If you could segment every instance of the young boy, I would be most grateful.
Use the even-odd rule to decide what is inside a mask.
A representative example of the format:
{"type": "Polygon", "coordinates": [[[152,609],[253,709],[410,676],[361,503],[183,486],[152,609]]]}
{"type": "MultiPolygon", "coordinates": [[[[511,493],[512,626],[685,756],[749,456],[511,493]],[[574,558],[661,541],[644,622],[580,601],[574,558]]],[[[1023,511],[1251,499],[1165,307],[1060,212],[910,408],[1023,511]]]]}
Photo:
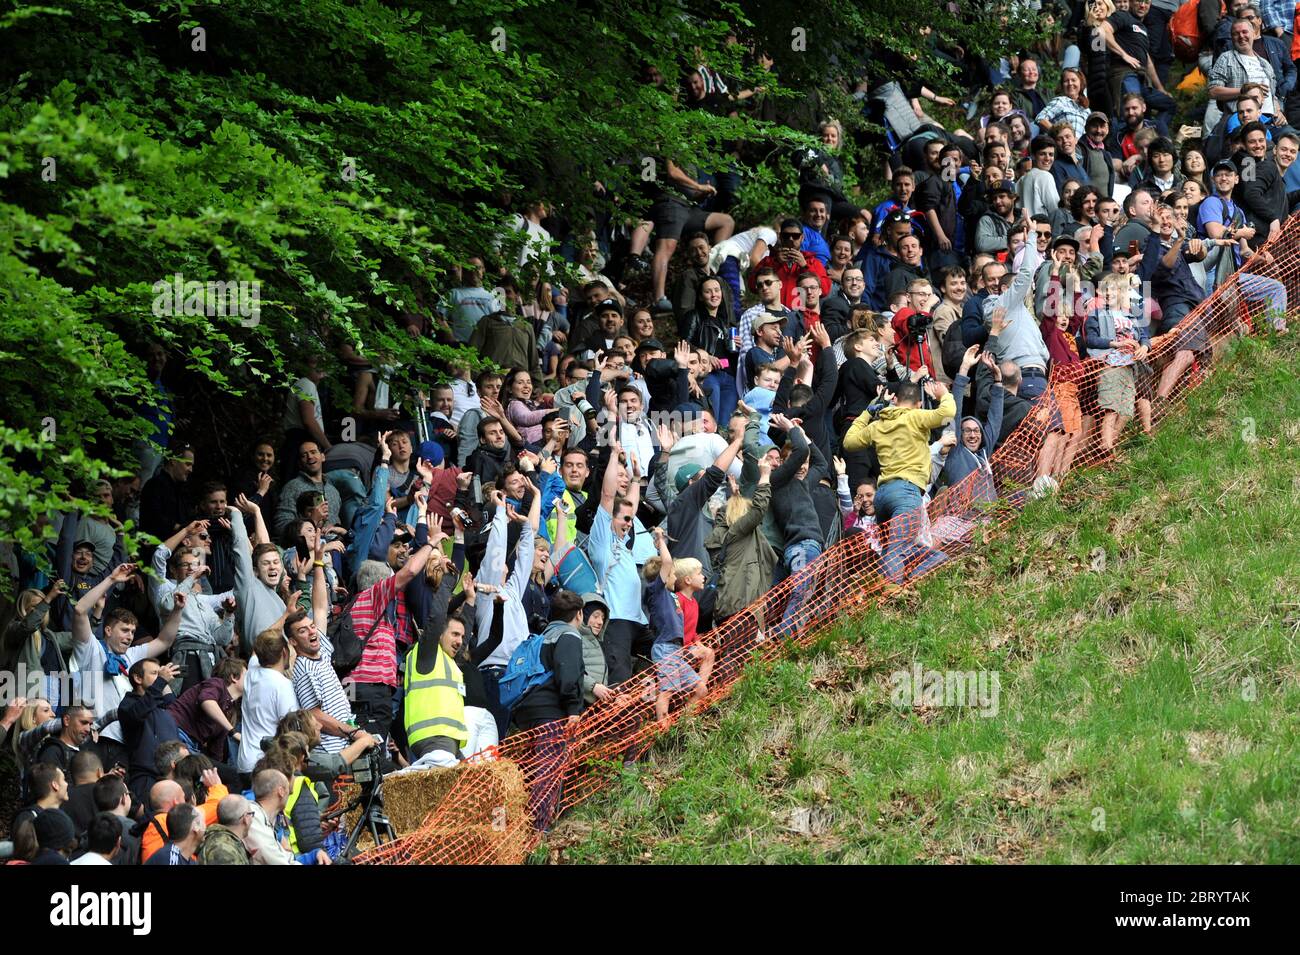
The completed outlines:
{"type": "Polygon", "coordinates": [[[1144,360],[1148,352],[1149,330],[1146,324],[1134,321],[1127,299],[1130,288],[1127,276],[1109,274],[1102,279],[1099,290],[1104,304],[1088,316],[1085,326],[1085,343],[1089,356],[1103,361],[1106,366],[1101,370],[1098,382],[1098,403],[1104,414],[1101,429],[1101,442],[1103,449],[1109,452],[1113,449],[1119,434],[1133,415],[1135,404],[1144,405],[1142,416],[1144,423],[1150,419],[1150,400],[1137,398],[1137,363],[1144,360]]]}
{"type": "Polygon", "coordinates": [[[923,227],[924,221],[923,214],[909,205],[915,189],[915,175],[909,167],[901,167],[894,172],[892,183],[892,197],[879,204],[873,212],[872,229],[874,240],[878,245],[881,241],[880,236],[881,226],[889,214],[896,211],[901,212],[911,218],[913,223],[913,234],[918,234],[919,228],[923,227]]]}
{"type": "Polygon", "coordinates": [[[760,367],[754,378],[754,386],[742,398],[743,403],[760,414],[759,433],[766,433],[769,426],[768,422],[782,375],[781,371],[766,365],[760,367]]]}
{"type": "Polygon", "coordinates": [[[684,651],[685,630],[683,616],[674,592],[676,585],[675,564],[666,544],[666,533],[662,527],[655,527],[652,532],[659,555],[651,558],[644,565],[643,574],[647,583],[645,603],[650,626],[655,636],[650,658],[659,668],[658,692],[655,701],[655,712],[661,728],[666,728],[670,702],[674,692],[690,691],[694,699],[701,700],[707,692],[707,680],[712,667],[712,651],[700,644],[684,651]],[[692,657],[702,660],[701,672],[697,674],[688,661],[692,657]]]}

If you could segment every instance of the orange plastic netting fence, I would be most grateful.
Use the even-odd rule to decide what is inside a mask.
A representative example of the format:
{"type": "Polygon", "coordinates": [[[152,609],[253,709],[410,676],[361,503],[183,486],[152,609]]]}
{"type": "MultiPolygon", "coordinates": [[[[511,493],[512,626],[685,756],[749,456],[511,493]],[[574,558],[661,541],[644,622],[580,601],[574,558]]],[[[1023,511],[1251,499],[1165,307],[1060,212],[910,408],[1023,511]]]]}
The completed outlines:
{"type": "MultiPolygon", "coordinates": [[[[1064,474],[1113,460],[1114,451],[1102,446],[1100,402],[1124,406],[1126,390],[1136,395],[1135,409],[1158,392],[1167,374],[1173,390],[1150,410],[1152,427],[1177,410],[1188,390],[1199,385],[1229,339],[1246,332],[1268,332],[1284,314],[1278,284],[1292,303],[1300,296],[1300,219],[1293,217],[1274,239],[1195,308],[1173,331],[1155,341],[1144,364],[1120,369],[1086,355],[1080,363],[1055,365],[1045,394],[991,460],[991,471],[976,470],[928,504],[928,523],[918,520],[897,535],[911,539],[920,531],[950,563],[1016,517],[1045,474],[1059,480],[1064,474]],[[1173,380],[1170,366],[1187,362],[1189,345],[1196,361],[1173,380]],[[1082,425],[1073,436],[1061,430],[1082,425]]],[[[813,641],[819,634],[889,598],[895,589],[885,577],[877,537],[857,533],[846,537],[806,567],[701,638],[716,654],[706,705],[726,697],[751,662],[774,660],[813,641]]],[[[590,706],[567,732],[559,722],[514,735],[472,760],[507,759],[517,763],[530,790],[530,811],[543,806],[552,818],[588,798],[618,776],[621,763],[644,752],[662,730],[655,720],[653,684],[662,663],[632,677],[613,699],[590,706]]],[[[498,777],[463,770],[460,779],[417,830],[362,855],[357,862],[375,864],[421,864],[522,862],[541,837],[528,813],[507,814],[498,777]]],[[[689,713],[682,694],[676,695],[668,724],[689,713]]],[[[911,557],[910,580],[930,571],[917,568],[925,550],[911,557]]],[[[1140,413],[1126,428],[1141,427],[1140,413]]]]}

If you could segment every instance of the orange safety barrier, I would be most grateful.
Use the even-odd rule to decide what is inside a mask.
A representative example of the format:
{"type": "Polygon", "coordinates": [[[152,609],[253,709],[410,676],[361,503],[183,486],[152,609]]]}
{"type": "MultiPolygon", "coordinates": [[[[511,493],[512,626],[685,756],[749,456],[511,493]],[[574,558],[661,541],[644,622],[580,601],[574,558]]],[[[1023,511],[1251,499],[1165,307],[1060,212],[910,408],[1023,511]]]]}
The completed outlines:
{"type": "MultiPolygon", "coordinates": [[[[990,461],[992,474],[978,470],[940,493],[927,507],[928,527],[919,516],[905,529],[897,518],[879,532],[912,539],[920,530],[949,558],[940,569],[1013,520],[1044,480],[1110,461],[1117,451],[1103,447],[1098,392],[1100,385],[1109,397],[1126,387],[1123,372],[1086,356],[1081,363],[1054,366],[1047,392],[990,461]],[[1073,436],[1062,429],[1079,425],[1073,436]]],[[[717,654],[704,706],[726,697],[751,661],[777,659],[793,648],[807,645],[827,629],[889,598],[898,589],[882,575],[882,560],[867,534],[848,535],[805,568],[700,638],[717,654]]],[[[627,680],[616,697],[588,708],[572,728],[558,722],[514,735],[474,758],[515,760],[530,790],[530,812],[543,807],[551,819],[596,793],[618,775],[622,761],[642,754],[662,730],[653,716],[657,665],[627,680]]],[[[1195,346],[1195,360],[1181,373],[1171,394],[1151,409],[1152,428],[1176,411],[1185,394],[1203,380],[1227,340],[1254,329],[1267,333],[1282,316],[1268,313],[1263,278],[1282,283],[1290,303],[1300,298],[1300,219],[1292,217],[1277,237],[1204,300],[1170,333],[1159,338],[1131,381],[1139,401],[1152,398],[1171,363],[1188,361],[1181,345],[1195,346]]],[[[472,773],[465,773],[416,831],[361,855],[362,864],[420,864],[522,862],[540,841],[540,834],[525,812],[508,819],[499,788],[472,773]]],[[[694,711],[676,694],[668,725],[694,711]]],[[[910,562],[914,568],[926,555],[918,552],[910,562]]]]}

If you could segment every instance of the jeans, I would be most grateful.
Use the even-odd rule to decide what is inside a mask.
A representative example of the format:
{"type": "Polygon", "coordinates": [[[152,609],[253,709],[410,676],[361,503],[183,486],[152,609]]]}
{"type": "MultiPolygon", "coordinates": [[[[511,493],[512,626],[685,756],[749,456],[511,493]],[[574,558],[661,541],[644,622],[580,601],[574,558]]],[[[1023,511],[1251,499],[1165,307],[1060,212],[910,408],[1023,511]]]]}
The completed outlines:
{"type": "Polygon", "coordinates": [[[502,666],[480,668],[480,672],[488,705],[487,709],[495,720],[498,738],[504,738],[510,722],[510,710],[501,705],[499,694],[499,681],[506,668],[502,666]]]}
{"type": "Polygon", "coordinates": [[[1277,329],[1286,328],[1287,300],[1287,292],[1285,286],[1279,281],[1262,276],[1246,273],[1239,273],[1239,286],[1243,299],[1252,304],[1267,302],[1266,317],[1277,329]]]}
{"type": "Polygon", "coordinates": [[[1175,101],[1169,96],[1145,84],[1140,76],[1134,73],[1128,73],[1123,77],[1120,87],[1121,96],[1130,93],[1137,93],[1143,96],[1148,106],[1151,118],[1162,136],[1169,135],[1169,121],[1176,108],[1175,101]]]}
{"type": "Polygon", "coordinates": [[[911,574],[920,575],[948,559],[942,551],[928,549],[916,541],[921,525],[919,511],[922,506],[922,493],[919,487],[904,479],[893,479],[880,484],[875,499],[876,523],[885,528],[885,541],[882,559],[885,575],[892,583],[902,583],[907,574],[907,567],[910,562],[925,554],[911,574]]]}
{"type": "Polygon", "coordinates": [[[737,316],[740,314],[743,297],[741,284],[740,267],[739,259],[735,256],[730,256],[723,260],[718,269],[718,274],[730,286],[732,293],[733,311],[737,316]]]}
{"type": "Polygon", "coordinates": [[[1022,397],[1029,399],[1036,399],[1046,392],[1047,386],[1047,378],[1041,373],[1034,374],[1022,370],[1022,381],[1018,393],[1022,397]]]}
{"type": "Polygon", "coordinates": [[[1071,44],[1065,48],[1062,57],[1062,69],[1078,69],[1081,61],[1081,53],[1077,45],[1071,44]]]}
{"type": "Polygon", "coordinates": [[[541,731],[533,742],[533,762],[535,769],[531,779],[526,780],[529,789],[528,808],[535,829],[544,832],[550,828],[562,790],[563,774],[567,745],[566,720],[550,720],[539,723],[531,723],[520,728],[526,730],[541,727],[541,731]]]}
{"type": "Polygon", "coordinates": [[[721,431],[725,431],[728,422],[737,405],[736,383],[733,368],[712,371],[702,382],[703,389],[707,394],[712,405],[712,410],[721,431]]]}
{"type": "MultiPolygon", "coordinates": [[[[813,564],[821,554],[823,546],[820,541],[807,539],[785,547],[782,564],[786,569],[786,576],[799,576],[813,564]]],[[[787,637],[795,631],[793,621],[814,587],[814,575],[806,574],[794,587],[788,599],[780,627],[776,634],[787,637]]]]}

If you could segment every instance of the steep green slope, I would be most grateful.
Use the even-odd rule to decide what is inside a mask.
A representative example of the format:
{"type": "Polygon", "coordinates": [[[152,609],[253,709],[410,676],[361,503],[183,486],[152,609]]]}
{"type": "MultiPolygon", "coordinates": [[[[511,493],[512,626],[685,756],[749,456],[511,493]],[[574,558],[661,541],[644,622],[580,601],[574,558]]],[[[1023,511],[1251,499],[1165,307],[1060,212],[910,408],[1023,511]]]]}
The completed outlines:
{"type": "Polygon", "coordinates": [[[1297,822],[1300,594],[1300,388],[1295,378],[1298,343],[1243,341],[1154,438],[1133,443],[1126,458],[1107,470],[1075,476],[1057,498],[1037,502],[988,549],[946,570],[886,607],[842,627],[796,658],[751,672],[717,710],[683,723],[653,749],[651,764],[563,819],[534,858],[538,861],[712,863],[737,862],[1294,862],[1300,859],[1300,826],[1297,822]],[[988,695],[982,707],[891,702],[898,671],[985,671],[988,695]]]}

